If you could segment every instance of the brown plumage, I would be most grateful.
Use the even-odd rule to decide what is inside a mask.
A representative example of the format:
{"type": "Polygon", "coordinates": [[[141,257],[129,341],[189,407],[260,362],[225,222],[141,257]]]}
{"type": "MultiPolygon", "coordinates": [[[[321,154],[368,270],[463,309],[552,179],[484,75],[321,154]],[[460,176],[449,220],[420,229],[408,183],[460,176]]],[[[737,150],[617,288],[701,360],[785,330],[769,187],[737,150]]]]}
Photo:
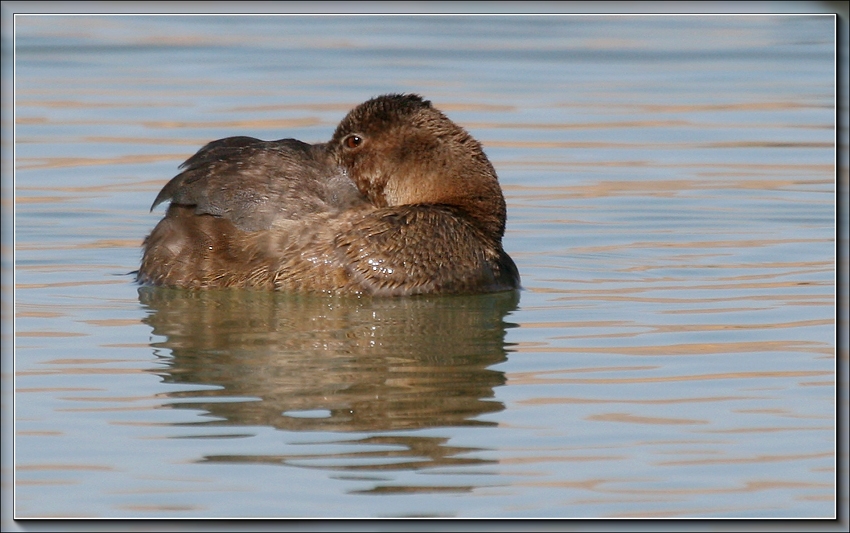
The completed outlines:
{"type": "Polygon", "coordinates": [[[166,215],[144,241],[144,252],[138,278],[142,283],[185,288],[242,287],[381,295],[473,293],[516,289],[519,285],[519,274],[512,260],[501,248],[507,210],[495,171],[476,140],[418,95],[385,95],[368,101],[352,110],[338,126],[329,143],[311,145],[292,139],[262,141],[247,137],[234,137],[211,142],[182,165],[183,172],[166,184],[151,207],[170,199],[166,215]]]}

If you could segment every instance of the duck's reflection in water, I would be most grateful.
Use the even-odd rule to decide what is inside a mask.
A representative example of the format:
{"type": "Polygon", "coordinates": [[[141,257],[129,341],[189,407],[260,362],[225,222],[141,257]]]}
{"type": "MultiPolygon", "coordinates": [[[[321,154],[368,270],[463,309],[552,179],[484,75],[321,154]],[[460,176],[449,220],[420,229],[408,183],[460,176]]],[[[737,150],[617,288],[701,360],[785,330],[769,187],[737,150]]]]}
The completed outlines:
{"type": "Polygon", "coordinates": [[[290,431],[371,433],[345,442],[370,445],[368,452],[326,454],[205,457],[215,461],[286,462],[311,458],[333,459],[334,469],[395,469],[477,462],[453,456],[468,449],[445,447],[446,438],[374,433],[435,427],[494,425],[479,416],[503,410],[503,403],[493,400],[495,387],[505,384],[505,374],[489,367],[506,359],[505,330],[513,325],[504,320],[517,305],[519,296],[515,291],[487,295],[393,299],[349,298],[242,291],[190,291],[145,287],[139,290],[140,300],[151,312],[145,321],[163,341],[154,343],[167,365],[158,371],[168,383],[214,385],[218,389],[169,393],[169,397],[183,399],[170,406],[206,410],[211,418],[207,425],[269,426],[290,431]],[[359,459],[346,465],[345,456],[359,459]]]}

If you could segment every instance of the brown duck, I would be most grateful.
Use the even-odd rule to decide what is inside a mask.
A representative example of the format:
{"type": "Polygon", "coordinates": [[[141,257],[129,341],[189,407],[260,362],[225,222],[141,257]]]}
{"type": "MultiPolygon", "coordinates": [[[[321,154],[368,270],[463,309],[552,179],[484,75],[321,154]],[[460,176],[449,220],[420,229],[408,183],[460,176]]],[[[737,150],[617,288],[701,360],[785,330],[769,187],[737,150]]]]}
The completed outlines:
{"type": "Polygon", "coordinates": [[[502,247],[506,216],[505,201],[494,169],[476,140],[420,96],[391,94],[375,98],[356,107],[341,121],[329,143],[311,145],[292,139],[264,141],[248,137],[232,137],[211,142],[180,166],[184,170],[165,185],[150,208],[170,199],[167,213],[145,240],[138,278],[141,283],[191,289],[231,287],[377,295],[478,293],[516,289],[521,281],[515,264],[502,247]]]}

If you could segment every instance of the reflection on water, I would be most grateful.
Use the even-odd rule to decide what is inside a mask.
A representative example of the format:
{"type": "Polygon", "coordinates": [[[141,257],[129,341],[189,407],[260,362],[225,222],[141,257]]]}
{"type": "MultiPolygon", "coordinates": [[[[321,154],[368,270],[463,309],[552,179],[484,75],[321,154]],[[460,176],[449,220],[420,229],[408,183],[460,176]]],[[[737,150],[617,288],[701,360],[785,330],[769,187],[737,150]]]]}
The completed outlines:
{"type": "MultiPolygon", "coordinates": [[[[189,402],[172,402],[173,407],[208,410],[212,425],[269,426],[280,429],[304,431],[386,431],[441,426],[496,425],[476,418],[480,415],[504,410],[504,404],[493,400],[495,387],[505,384],[504,373],[488,367],[506,360],[505,329],[514,326],[504,319],[516,307],[520,296],[515,291],[489,295],[400,299],[349,298],[238,291],[185,291],[144,286],[139,291],[140,300],[151,312],[144,321],[164,340],[152,344],[168,364],[161,374],[168,383],[215,385],[215,390],[170,392],[172,399],[191,398],[189,402]]],[[[410,452],[391,452],[392,456],[410,453],[417,463],[454,464],[465,459],[451,458],[454,450],[442,447],[446,439],[380,436],[363,439],[363,444],[399,444],[410,452]]],[[[287,461],[284,456],[256,458],[232,457],[212,459],[228,461],[287,461]]],[[[395,461],[391,468],[409,468],[395,461]]]]}

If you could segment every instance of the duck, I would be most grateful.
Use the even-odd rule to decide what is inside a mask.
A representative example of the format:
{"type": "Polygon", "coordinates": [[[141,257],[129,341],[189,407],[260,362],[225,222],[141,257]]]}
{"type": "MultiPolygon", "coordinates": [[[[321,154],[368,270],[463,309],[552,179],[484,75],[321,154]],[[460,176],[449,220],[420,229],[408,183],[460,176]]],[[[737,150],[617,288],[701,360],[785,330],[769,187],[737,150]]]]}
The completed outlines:
{"type": "Polygon", "coordinates": [[[327,143],[310,144],[291,138],[269,141],[242,136],[211,141],[181,165],[181,171],[161,189],[150,209],[169,201],[166,213],[143,242],[141,263],[137,276],[138,283],[182,289],[232,288],[377,296],[400,296],[485,293],[520,289],[519,269],[501,245],[506,225],[506,202],[495,170],[479,142],[419,94],[386,94],[357,105],[343,118],[327,143]]]}

